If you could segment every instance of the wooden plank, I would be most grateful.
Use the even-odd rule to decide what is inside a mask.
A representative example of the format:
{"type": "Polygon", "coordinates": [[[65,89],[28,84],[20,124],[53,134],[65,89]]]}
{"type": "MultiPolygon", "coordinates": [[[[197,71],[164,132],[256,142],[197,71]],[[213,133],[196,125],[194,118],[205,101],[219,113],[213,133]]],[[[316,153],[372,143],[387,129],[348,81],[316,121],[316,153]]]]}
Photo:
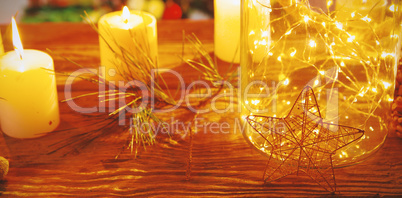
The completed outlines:
{"type": "MultiPolygon", "coordinates": [[[[182,130],[171,137],[176,143],[172,142],[167,134],[158,134],[158,144],[140,150],[137,159],[126,149],[116,161],[115,156],[121,151],[128,133],[119,133],[119,127],[111,129],[109,135],[96,140],[82,149],[69,148],[50,154],[58,145],[53,144],[79,133],[88,130],[84,121],[90,119],[73,111],[66,103],[60,105],[62,123],[57,132],[37,139],[23,140],[0,136],[0,154],[10,159],[11,170],[5,181],[0,181],[0,194],[7,196],[44,196],[48,197],[67,196],[196,196],[213,197],[217,196],[242,197],[291,197],[334,196],[324,190],[306,176],[290,176],[270,184],[263,184],[262,177],[266,159],[249,146],[236,126],[237,113],[229,113],[218,115],[211,112],[199,116],[198,131],[193,137],[191,175],[188,181],[186,175],[190,145],[188,131],[182,130]],[[208,123],[212,122],[229,123],[232,127],[225,133],[214,133],[208,123]],[[67,155],[63,155],[69,151],[74,151],[67,155]]],[[[372,157],[357,165],[335,170],[338,186],[339,196],[349,197],[358,196],[402,196],[402,139],[389,138],[382,149],[372,157]]],[[[96,68],[99,63],[98,40],[96,33],[86,24],[74,24],[64,23],[58,24],[46,23],[33,25],[21,25],[20,30],[25,47],[43,50],[48,48],[88,67],[96,68]]],[[[187,69],[177,57],[181,54],[182,38],[182,31],[193,32],[203,41],[211,53],[213,48],[213,21],[184,21],[162,21],[158,23],[159,52],[162,65],[179,71],[189,79],[195,79],[197,75],[187,69]]],[[[54,56],[56,71],[70,72],[78,69],[60,57],[54,56]]],[[[95,89],[82,82],[76,82],[74,91],[76,95],[95,89]]],[[[191,115],[186,112],[180,111],[173,115],[175,119],[186,122],[191,115]]],[[[63,87],[64,80],[59,76],[59,99],[64,98],[63,87]]],[[[80,101],[82,105],[96,104],[96,97],[80,101]]],[[[2,34],[6,35],[6,26],[1,26],[2,34]]],[[[228,65],[220,62],[223,71],[228,65]]],[[[191,53],[186,52],[186,57],[192,57],[191,53]]],[[[6,47],[10,50],[10,45],[5,41],[6,47]]],[[[169,115],[160,115],[169,120],[169,115]]]]}

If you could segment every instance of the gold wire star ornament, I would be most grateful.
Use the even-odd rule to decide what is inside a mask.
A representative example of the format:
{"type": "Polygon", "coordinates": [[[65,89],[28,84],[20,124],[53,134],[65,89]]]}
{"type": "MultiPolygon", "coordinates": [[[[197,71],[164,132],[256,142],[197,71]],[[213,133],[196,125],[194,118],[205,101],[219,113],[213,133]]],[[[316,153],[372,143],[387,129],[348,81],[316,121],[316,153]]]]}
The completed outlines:
{"type": "Polygon", "coordinates": [[[271,182],[279,179],[294,173],[304,172],[326,190],[332,192],[336,192],[336,186],[332,156],[340,149],[358,140],[364,135],[364,131],[356,128],[329,123],[323,121],[315,95],[311,87],[307,86],[302,91],[296,100],[292,108],[287,116],[282,118],[254,115],[247,116],[246,119],[250,126],[265,139],[265,148],[269,151],[269,159],[263,176],[264,182],[271,182]]]}

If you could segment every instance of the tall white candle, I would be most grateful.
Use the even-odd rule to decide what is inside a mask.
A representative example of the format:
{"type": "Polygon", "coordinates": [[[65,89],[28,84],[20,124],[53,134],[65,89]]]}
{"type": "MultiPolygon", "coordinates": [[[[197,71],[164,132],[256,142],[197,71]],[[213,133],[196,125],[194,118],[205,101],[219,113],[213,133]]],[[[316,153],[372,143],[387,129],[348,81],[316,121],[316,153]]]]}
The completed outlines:
{"type": "Polygon", "coordinates": [[[156,18],[149,13],[138,11],[129,11],[127,7],[124,7],[123,11],[112,12],[102,16],[98,23],[100,38],[100,51],[101,65],[106,67],[104,77],[108,80],[124,80],[120,74],[124,73],[128,74],[138,72],[133,68],[129,67],[130,64],[126,64],[127,60],[134,58],[136,62],[144,63],[150,60],[156,65],[157,63],[157,35],[156,18]],[[142,56],[132,56],[135,54],[143,54],[145,53],[148,57],[142,56]],[[121,58],[124,55],[130,54],[130,57],[121,58]],[[136,45],[140,46],[141,50],[139,51],[136,45]]]}
{"type": "Polygon", "coordinates": [[[13,31],[13,42],[16,50],[8,52],[0,58],[0,125],[3,132],[9,136],[17,138],[32,138],[41,136],[55,129],[59,123],[59,112],[57,90],[54,71],[53,62],[52,58],[46,53],[36,50],[23,50],[14,18],[12,23],[13,31]]]}
{"type": "Polygon", "coordinates": [[[223,60],[227,62],[232,62],[239,63],[240,59],[240,0],[215,0],[214,3],[214,48],[215,54],[218,58],[223,60]]]}

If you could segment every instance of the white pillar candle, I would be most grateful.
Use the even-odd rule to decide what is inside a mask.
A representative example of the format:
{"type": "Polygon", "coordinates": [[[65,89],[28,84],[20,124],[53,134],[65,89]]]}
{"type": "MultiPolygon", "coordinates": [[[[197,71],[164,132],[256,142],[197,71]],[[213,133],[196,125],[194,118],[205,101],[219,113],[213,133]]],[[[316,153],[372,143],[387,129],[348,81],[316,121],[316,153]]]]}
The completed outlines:
{"type": "Polygon", "coordinates": [[[128,54],[138,62],[142,64],[147,63],[150,59],[156,67],[157,61],[157,54],[158,52],[156,18],[149,13],[138,11],[133,11],[129,12],[127,7],[124,7],[123,11],[112,12],[102,16],[98,23],[99,32],[101,65],[105,67],[105,73],[103,74],[106,80],[124,80],[120,74],[131,74],[135,75],[136,72],[141,75],[135,68],[130,67],[130,64],[125,64],[129,61],[128,57],[122,59],[122,55],[127,55],[128,54]],[[135,46],[140,45],[141,50],[135,46]]]}
{"type": "Polygon", "coordinates": [[[46,53],[36,50],[23,50],[21,42],[19,38],[17,29],[14,18],[12,23],[13,31],[13,42],[16,50],[8,52],[0,58],[0,125],[3,132],[9,136],[17,138],[33,138],[41,136],[55,129],[59,123],[59,113],[57,89],[52,58],[46,53]]]}
{"type": "Polygon", "coordinates": [[[232,62],[239,63],[240,59],[240,0],[215,0],[214,3],[214,48],[215,54],[218,58],[223,60],[227,62],[232,62]]]}

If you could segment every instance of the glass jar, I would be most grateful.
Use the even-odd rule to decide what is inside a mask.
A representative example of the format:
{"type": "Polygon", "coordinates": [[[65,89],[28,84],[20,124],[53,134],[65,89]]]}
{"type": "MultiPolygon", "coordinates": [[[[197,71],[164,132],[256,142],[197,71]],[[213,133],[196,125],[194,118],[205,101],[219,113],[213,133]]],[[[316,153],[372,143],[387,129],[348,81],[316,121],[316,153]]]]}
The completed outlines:
{"type": "MultiPolygon", "coordinates": [[[[302,1],[288,0],[242,0],[241,36],[241,88],[242,97],[241,101],[242,109],[241,115],[243,120],[250,115],[260,115],[268,117],[284,118],[288,115],[297,98],[306,86],[312,87],[317,101],[317,105],[324,122],[364,130],[364,135],[356,141],[338,150],[332,158],[335,167],[354,164],[368,157],[384,143],[388,130],[387,126],[390,119],[390,106],[393,99],[396,71],[400,48],[401,18],[401,1],[371,0],[339,0],[335,1],[329,0],[302,1]]],[[[249,126],[244,133],[245,138],[254,147],[262,153],[268,156],[270,151],[269,146],[264,138],[249,126]]]]}

